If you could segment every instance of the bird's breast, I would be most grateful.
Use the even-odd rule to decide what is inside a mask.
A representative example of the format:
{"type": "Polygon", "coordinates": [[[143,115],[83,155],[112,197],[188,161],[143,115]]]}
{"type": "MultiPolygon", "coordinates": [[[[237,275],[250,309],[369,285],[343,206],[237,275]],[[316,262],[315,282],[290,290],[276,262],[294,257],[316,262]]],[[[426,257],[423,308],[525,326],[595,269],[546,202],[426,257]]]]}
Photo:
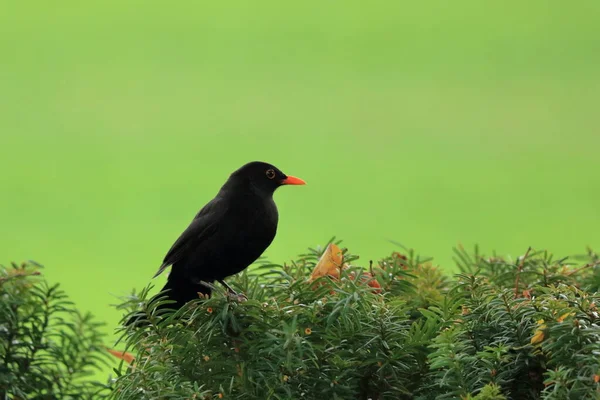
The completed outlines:
{"type": "Polygon", "coordinates": [[[239,202],[233,207],[229,208],[229,222],[228,227],[233,230],[231,236],[236,238],[235,243],[246,248],[246,241],[257,246],[264,242],[268,245],[274,237],[277,229],[278,219],[278,212],[275,203],[272,201],[249,201],[239,202]]]}

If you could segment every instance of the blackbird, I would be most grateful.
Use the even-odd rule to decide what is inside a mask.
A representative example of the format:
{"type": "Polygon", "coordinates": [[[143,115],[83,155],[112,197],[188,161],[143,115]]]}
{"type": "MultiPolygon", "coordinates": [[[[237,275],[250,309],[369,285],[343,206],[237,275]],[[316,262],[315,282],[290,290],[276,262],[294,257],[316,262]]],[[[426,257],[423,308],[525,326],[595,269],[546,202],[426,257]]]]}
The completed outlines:
{"type": "MultiPolygon", "coordinates": [[[[283,185],[304,185],[305,181],[299,178],[287,175],[271,164],[256,161],[246,164],[231,174],[216,196],[199,211],[190,224],[171,247],[154,277],[159,275],[171,265],[171,270],[166,284],[161,292],[176,303],[165,306],[177,310],[189,301],[199,297],[199,293],[210,296],[211,288],[199,283],[202,281],[211,284],[217,281],[226,287],[231,293],[237,294],[225,283],[224,279],[245,269],[259,257],[271,243],[275,237],[278,223],[278,211],[272,196],[276,189],[283,185]]],[[[129,324],[138,318],[132,317],[127,324],[129,324]]]]}

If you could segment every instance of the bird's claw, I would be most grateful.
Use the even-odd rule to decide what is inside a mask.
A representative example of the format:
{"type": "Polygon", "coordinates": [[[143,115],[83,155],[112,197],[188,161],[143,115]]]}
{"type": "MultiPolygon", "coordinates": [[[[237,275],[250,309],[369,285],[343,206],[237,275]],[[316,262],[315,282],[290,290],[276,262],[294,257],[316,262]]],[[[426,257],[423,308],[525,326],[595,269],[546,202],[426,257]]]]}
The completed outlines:
{"type": "Polygon", "coordinates": [[[228,292],[228,296],[233,300],[240,302],[244,302],[248,300],[247,296],[245,294],[241,293],[232,292],[228,292]]]}
{"type": "Polygon", "coordinates": [[[219,282],[224,286],[225,286],[228,292],[228,296],[231,298],[236,300],[240,302],[247,301],[248,299],[246,295],[242,293],[238,294],[235,290],[228,285],[224,280],[220,280],[219,282]]]}

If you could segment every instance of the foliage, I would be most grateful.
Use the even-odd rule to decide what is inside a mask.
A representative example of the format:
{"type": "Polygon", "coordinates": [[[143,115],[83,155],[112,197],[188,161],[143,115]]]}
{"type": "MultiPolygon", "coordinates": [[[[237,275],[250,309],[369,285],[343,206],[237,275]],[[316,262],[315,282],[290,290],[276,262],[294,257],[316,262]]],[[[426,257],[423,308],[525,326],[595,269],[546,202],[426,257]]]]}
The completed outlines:
{"type": "Polygon", "coordinates": [[[148,300],[149,286],[118,306],[127,311],[124,320],[139,312],[145,325],[120,327],[123,351],[109,350],[123,360],[115,370],[117,377],[106,385],[92,380],[91,375],[106,363],[109,354],[104,346],[99,324],[88,315],[81,315],[57,285],[51,286],[40,275],[40,267],[33,262],[0,269],[0,399],[205,399],[222,398],[255,399],[439,399],[497,400],[520,399],[600,399],[600,325],[599,305],[600,258],[592,251],[570,258],[555,259],[550,253],[529,249],[515,260],[456,249],[457,274],[452,277],[406,248],[364,268],[356,264],[359,258],[330,244],[310,250],[291,263],[276,265],[262,260],[255,268],[231,278],[229,283],[248,298],[233,297],[217,285],[211,298],[199,298],[176,312],[156,307],[169,301],[162,295],[148,300]]]}
{"type": "Polygon", "coordinates": [[[99,329],[101,325],[89,315],[80,314],[58,285],[50,285],[40,277],[40,266],[34,263],[25,263],[21,265],[14,264],[7,268],[0,266],[0,399],[98,399],[105,398],[107,393],[105,385],[92,381],[88,378],[103,364],[107,364],[107,356],[102,344],[103,337],[99,329]]]}
{"type": "Polygon", "coordinates": [[[308,279],[325,249],[319,247],[299,256],[298,260],[278,266],[264,261],[250,271],[231,278],[229,284],[246,295],[246,302],[228,295],[219,285],[210,299],[199,299],[174,313],[156,308],[167,300],[163,297],[146,300],[150,287],[131,297],[120,306],[127,311],[124,320],[141,310],[147,325],[123,327],[119,346],[136,356],[132,364],[121,361],[111,395],[113,399],[216,398],[259,399],[473,399],[482,400],[521,399],[600,399],[600,333],[598,307],[599,258],[594,252],[568,259],[554,259],[552,254],[530,250],[515,260],[481,255],[477,247],[471,254],[460,248],[455,250],[459,273],[452,278],[407,248],[369,266],[369,275],[378,281],[377,289],[365,283],[363,269],[354,262],[358,259],[345,250],[342,268],[337,275],[308,279]]]}

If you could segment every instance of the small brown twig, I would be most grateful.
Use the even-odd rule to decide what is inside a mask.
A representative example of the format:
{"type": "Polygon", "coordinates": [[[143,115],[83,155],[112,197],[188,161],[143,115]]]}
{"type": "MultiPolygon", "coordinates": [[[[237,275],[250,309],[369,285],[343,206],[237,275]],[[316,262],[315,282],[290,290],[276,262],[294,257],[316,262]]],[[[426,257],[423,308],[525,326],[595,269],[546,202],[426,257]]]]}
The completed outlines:
{"type": "Polygon", "coordinates": [[[530,247],[529,247],[519,264],[515,281],[515,298],[519,298],[519,283],[520,273],[522,272],[524,265],[524,263],[530,252],[532,248],[530,247]]]}
{"type": "Polygon", "coordinates": [[[339,276],[341,280],[342,276],[342,275],[344,263],[344,250],[342,250],[341,253],[341,259],[339,267],[339,276]]]}
{"type": "Polygon", "coordinates": [[[583,270],[591,267],[595,267],[599,265],[600,265],[600,261],[593,263],[589,263],[573,270],[565,274],[566,276],[570,276],[579,272],[583,270]]]}

